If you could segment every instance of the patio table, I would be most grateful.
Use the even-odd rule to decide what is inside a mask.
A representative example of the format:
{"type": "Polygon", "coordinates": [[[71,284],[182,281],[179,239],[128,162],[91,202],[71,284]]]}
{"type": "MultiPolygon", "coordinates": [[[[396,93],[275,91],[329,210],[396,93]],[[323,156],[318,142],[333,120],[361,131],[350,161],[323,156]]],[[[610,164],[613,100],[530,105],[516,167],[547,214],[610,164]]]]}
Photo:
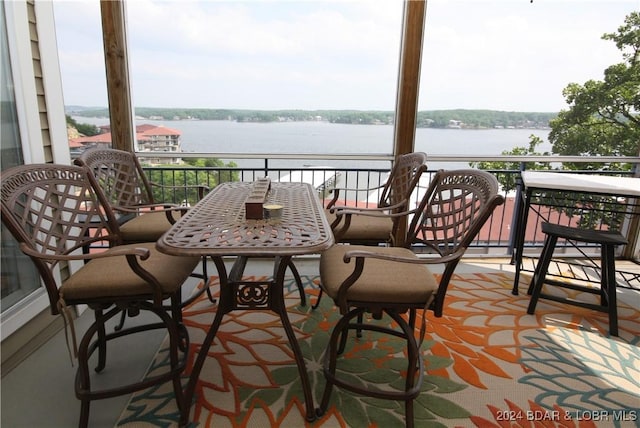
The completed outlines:
{"type": "MultiPolygon", "coordinates": [[[[524,188],[524,200],[516,202],[517,211],[516,218],[516,241],[512,260],[515,265],[515,276],[513,285],[512,294],[517,295],[520,275],[522,270],[523,252],[529,212],[533,210],[540,218],[546,218],[540,210],[534,209],[533,205],[556,208],[587,208],[589,198],[595,199],[600,206],[592,210],[607,214],[621,214],[627,218],[627,225],[631,224],[634,216],[640,216],[640,178],[597,175],[593,174],[560,173],[544,171],[523,171],[521,175],[524,188]]],[[[632,275],[635,282],[639,279],[632,275]]]]}
{"type": "MultiPolygon", "coordinates": [[[[333,236],[320,201],[312,186],[302,183],[272,183],[266,202],[284,206],[281,218],[274,220],[246,219],[245,202],[252,189],[252,183],[246,182],[221,183],[192,208],[161,237],[157,244],[159,250],[168,254],[190,256],[208,256],[212,258],[218,270],[220,285],[220,298],[215,317],[197,356],[185,392],[185,403],[191,404],[198,379],[209,349],[225,314],[235,310],[271,310],[279,315],[294,355],[303,388],[307,421],[316,419],[311,389],[303,357],[288,317],[284,299],[284,276],[293,256],[318,253],[333,245],[333,236]],[[242,281],[242,275],[247,259],[253,257],[274,257],[274,277],[266,282],[242,281]],[[236,256],[236,261],[228,274],[222,259],[227,256],[236,256]]],[[[181,416],[181,425],[187,425],[190,411],[189,407],[181,416]]]]}

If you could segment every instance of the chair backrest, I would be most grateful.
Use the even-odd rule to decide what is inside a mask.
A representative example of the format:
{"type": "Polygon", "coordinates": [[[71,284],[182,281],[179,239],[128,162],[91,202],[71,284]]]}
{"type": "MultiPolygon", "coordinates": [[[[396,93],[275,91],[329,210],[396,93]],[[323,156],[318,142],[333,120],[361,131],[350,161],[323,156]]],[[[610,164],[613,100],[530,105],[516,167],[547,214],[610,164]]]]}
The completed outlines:
{"type": "Polygon", "coordinates": [[[146,204],[153,204],[154,200],[151,185],[144,172],[135,154],[125,151],[106,148],[93,148],[85,151],[75,161],[76,165],[85,166],[93,173],[110,203],[114,206],[133,207],[146,204]]]}
{"type": "Polygon", "coordinates": [[[476,237],[497,206],[504,203],[504,197],[499,194],[499,185],[494,175],[482,170],[464,169],[447,171],[441,170],[435,174],[410,224],[405,245],[423,244],[443,257],[449,257],[433,307],[436,316],[441,316],[446,288],[455,268],[463,254],[476,237]]]}
{"type": "Polygon", "coordinates": [[[15,167],[0,173],[1,211],[2,221],[20,244],[21,249],[29,255],[35,264],[42,278],[48,294],[52,313],[57,315],[58,290],[56,266],[64,261],[64,257],[73,253],[78,255],[93,242],[105,241],[111,245],[120,244],[119,228],[115,217],[102,193],[96,190],[97,183],[93,177],[82,167],[50,164],[33,164],[15,167]],[[35,254],[53,257],[49,259],[34,257],[35,254]]]}
{"type": "MultiPolygon", "coordinates": [[[[380,207],[392,206],[407,201],[418,183],[421,175],[426,169],[426,163],[427,155],[422,152],[414,152],[398,156],[394,163],[387,180],[383,188],[378,205],[380,207]]],[[[406,209],[406,206],[401,209],[406,209]]]]}

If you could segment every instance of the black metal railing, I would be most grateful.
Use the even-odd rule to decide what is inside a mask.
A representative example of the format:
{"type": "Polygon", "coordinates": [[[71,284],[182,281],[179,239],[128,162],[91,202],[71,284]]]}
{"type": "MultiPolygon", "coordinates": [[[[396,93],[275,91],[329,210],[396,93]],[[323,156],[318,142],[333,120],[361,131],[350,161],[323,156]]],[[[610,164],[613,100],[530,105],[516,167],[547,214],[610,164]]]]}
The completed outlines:
{"type": "MultiPolygon", "coordinates": [[[[345,156],[316,155],[218,154],[201,154],[183,153],[183,157],[210,157],[232,159],[238,163],[255,163],[251,166],[203,167],[168,166],[144,168],[151,181],[166,186],[174,186],[169,190],[156,190],[156,200],[177,203],[194,204],[198,198],[198,192],[191,186],[202,185],[211,188],[225,181],[253,181],[266,175],[275,181],[306,182],[312,184],[325,204],[331,199],[334,187],[357,189],[340,193],[339,204],[357,206],[376,206],[380,196],[379,191],[366,190],[383,186],[391,166],[392,155],[345,156]],[[325,166],[312,165],[321,159],[325,166]],[[353,166],[343,167],[345,163],[353,166]]],[[[522,200],[522,188],[518,186],[503,189],[506,203],[497,208],[470,249],[471,253],[499,256],[512,255],[515,242],[517,204],[522,200]]],[[[490,170],[501,183],[520,183],[520,175],[529,162],[553,162],[554,168],[564,162],[594,162],[594,158],[581,157],[503,156],[480,156],[463,158],[455,156],[430,157],[431,162],[445,168],[448,162],[459,165],[463,162],[493,161],[520,162],[520,170],[490,170]]],[[[436,170],[431,168],[424,174],[413,196],[412,204],[416,205],[436,170]]],[[[640,157],[626,158],[615,157],[610,158],[598,157],[598,162],[616,162],[627,161],[636,168],[640,168],[640,157]]],[[[565,171],[574,173],[595,174],[633,175],[633,171],[565,171]]],[[[542,247],[544,237],[539,233],[525,243],[527,249],[542,247]]],[[[638,233],[637,227],[627,232],[634,235],[638,233]]],[[[145,153],[138,153],[143,162],[145,153]]],[[[606,221],[603,214],[601,221],[606,221]]]]}

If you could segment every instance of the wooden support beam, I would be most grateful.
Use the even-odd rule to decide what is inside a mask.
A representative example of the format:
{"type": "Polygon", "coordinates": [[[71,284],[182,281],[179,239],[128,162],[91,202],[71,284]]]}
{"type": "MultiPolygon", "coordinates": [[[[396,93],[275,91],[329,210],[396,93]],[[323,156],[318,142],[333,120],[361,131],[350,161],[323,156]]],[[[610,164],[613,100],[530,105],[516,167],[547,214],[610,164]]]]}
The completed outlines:
{"type": "MultiPolygon", "coordinates": [[[[426,0],[405,0],[405,7],[403,21],[402,34],[395,117],[394,144],[394,157],[415,151],[415,132],[417,119],[421,58],[426,12],[426,0]]],[[[406,221],[400,222],[394,238],[397,245],[403,245],[408,225],[406,221]]]]}
{"type": "Polygon", "coordinates": [[[106,75],[112,139],[112,148],[134,152],[135,134],[134,116],[131,98],[128,59],[128,50],[126,34],[125,11],[125,0],[100,0],[102,22],[106,75]]]}
{"type": "Polygon", "coordinates": [[[394,145],[394,156],[413,152],[415,147],[415,130],[417,118],[421,58],[426,12],[426,0],[405,0],[405,7],[401,47],[396,106],[394,145]]]}

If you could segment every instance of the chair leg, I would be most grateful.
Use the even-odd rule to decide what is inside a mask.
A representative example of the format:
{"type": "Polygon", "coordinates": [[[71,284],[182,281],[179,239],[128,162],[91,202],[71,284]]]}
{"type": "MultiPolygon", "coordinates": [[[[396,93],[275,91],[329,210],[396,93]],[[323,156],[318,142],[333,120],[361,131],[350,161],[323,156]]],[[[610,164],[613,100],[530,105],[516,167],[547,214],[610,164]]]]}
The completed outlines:
{"type": "Polygon", "coordinates": [[[549,235],[545,241],[545,242],[541,257],[534,273],[528,292],[531,296],[527,311],[528,314],[534,314],[536,305],[543,287],[546,276],[558,238],[554,235],[549,235]]]}
{"type": "Polygon", "coordinates": [[[181,359],[178,351],[188,352],[189,344],[189,340],[188,333],[181,322],[176,322],[175,314],[181,312],[180,304],[181,300],[179,295],[175,295],[172,299],[172,311],[173,317],[169,316],[166,312],[159,312],[158,314],[166,325],[169,335],[169,347],[170,365],[172,376],[172,383],[177,406],[181,416],[190,407],[186,402],[186,398],[182,386],[181,377],[184,367],[181,368],[181,359]]]}
{"type": "Polygon", "coordinates": [[[106,335],[105,323],[110,319],[120,315],[121,309],[115,306],[105,312],[101,309],[94,309],[95,321],[86,331],[81,340],[78,347],[78,366],[75,382],[75,390],[76,396],[81,402],[81,408],[79,426],[84,427],[88,426],[90,401],[119,396],[148,388],[157,384],[172,381],[178,408],[182,415],[186,408],[185,400],[182,388],[181,376],[186,365],[187,352],[180,355],[179,350],[188,350],[189,346],[188,332],[184,326],[176,321],[176,314],[180,312],[180,293],[175,293],[171,298],[171,308],[157,307],[147,301],[135,302],[130,306],[134,314],[143,309],[154,313],[160,318],[161,322],[139,326],[106,335]],[[106,342],[112,339],[116,339],[128,334],[136,334],[152,328],[166,328],[169,334],[170,346],[169,353],[170,365],[169,369],[159,374],[135,382],[100,390],[92,390],[89,366],[90,357],[96,350],[99,354],[99,367],[103,367],[106,360],[106,342]],[[105,356],[100,355],[105,351],[105,356]]]}
{"type": "Polygon", "coordinates": [[[311,308],[314,310],[318,308],[323,294],[323,292],[322,288],[320,288],[317,300],[316,300],[315,304],[313,304],[311,308]]]}
{"type": "MultiPolygon", "coordinates": [[[[338,348],[338,354],[340,355],[343,353],[346,346],[346,342],[348,338],[349,325],[348,323],[345,327],[340,339],[340,344],[338,348]]],[[[363,324],[364,316],[364,312],[360,312],[357,317],[357,325],[359,326],[363,324]]],[[[356,331],[356,336],[358,339],[362,338],[362,328],[357,326],[356,331]]]]}
{"type": "Polygon", "coordinates": [[[401,316],[396,313],[388,313],[393,318],[403,331],[404,337],[407,343],[407,357],[408,361],[405,385],[405,391],[406,395],[403,398],[405,402],[405,423],[407,428],[414,428],[414,399],[419,393],[423,380],[423,363],[420,357],[419,348],[414,335],[415,315],[415,310],[410,310],[409,323],[406,322],[401,316]],[[418,374],[418,379],[416,382],[416,374],[418,374]]]}
{"type": "Polygon", "coordinates": [[[212,303],[216,303],[217,301],[213,296],[211,292],[210,287],[207,287],[206,290],[207,295],[210,302],[212,303]]]}
{"type": "Polygon", "coordinates": [[[115,331],[120,331],[124,327],[124,323],[126,319],[126,311],[122,311],[122,313],[120,317],[120,321],[119,322],[114,328],[115,331]]]}
{"type": "MultiPolygon", "coordinates": [[[[97,310],[93,313],[95,314],[96,323],[98,323],[97,335],[98,359],[98,363],[95,369],[96,372],[101,372],[106,366],[106,349],[107,345],[106,332],[104,322],[99,320],[104,316],[101,310],[97,310]]],[[[122,313],[123,314],[121,320],[124,321],[124,317],[127,311],[123,310],[122,313]]]]}
{"type": "Polygon", "coordinates": [[[361,318],[365,310],[364,308],[355,308],[341,318],[332,331],[327,349],[324,355],[323,370],[326,382],[320,405],[316,410],[316,415],[321,416],[326,412],[334,385],[359,394],[375,398],[404,401],[405,407],[406,426],[410,428],[414,427],[414,399],[419,395],[424,377],[423,361],[420,357],[419,347],[414,335],[414,327],[406,322],[400,314],[390,311],[385,311],[399,326],[402,332],[383,326],[359,323],[354,324],[350,322],[355,318],[361,318]],[[407,352],[407,367],[404,391],[387,391],[367,389],[363,387],[338,378],[336,374],[337,358],[341,351],[349,329],[365,329],[392,335],[406,340],[407,352]]]}
{"type": "Polygon", "coordinates": [[[323,370],[326,382],[320,405],[316,410],[316,415],[321,416],[325,413],[328,407],[336,376],[335,375],[336,371],[337,357],[340,348],[343,348],[343,345],[338,346],[338,339],[344,343],[346,337],[350,320],[358,315],[363,310],[353,310],[352,312],[342,317],[335,326],[331,334],[328,345],[324,355],[324,365],[323,370]]]}
{"type": "Polygon", "coordinates": [[[79,423],[79,428],[87,428],[88,426],[89,418],[90,404],[90,400],[81,400],[81,407],[79,423]]]}
{"type": "Polygon", "coordinates": [[[180,294],[176,294],[170,298],[170,311],[171,320],[166,320],[161,317],[169,330],[168,324],[172,321],[175,323],[177,332],[178,344],[178,349],[183,352],[188,352],[189,340],[188,332],[182,321],[182,303],[180,294]]]}
{"type": "MultiPolygon", "coordinates": [[[[78,368],[76,373],[75,386],[76,397],[81,401],[81,406],[79,426],[83,428],[88,426],[90,402],[92,398],[91,395],[91,388],[89,368],[89,358],[91,354],[91,340],[95,333],[100,336],[99,332],[104,329],[104,319],[102,310],[94,310],[95,321],[87,330],[82,338],[78,347],[78,357],[77,355],[78,368]]],[[[103,339],[98,338],[96,344],[99,354],[106,345],[103,339]]]]}
{"type": "MultiPolygon", "coordinates": [[[[343,354],[346,344],[348,337],[349,327],[348,323],[343,326],[340,337],[339,345],[337,349],[337,355],[339,355],[343,354]]],[[[337,324],[336,327],[334,328],[337,328],[337,324]]]]}

